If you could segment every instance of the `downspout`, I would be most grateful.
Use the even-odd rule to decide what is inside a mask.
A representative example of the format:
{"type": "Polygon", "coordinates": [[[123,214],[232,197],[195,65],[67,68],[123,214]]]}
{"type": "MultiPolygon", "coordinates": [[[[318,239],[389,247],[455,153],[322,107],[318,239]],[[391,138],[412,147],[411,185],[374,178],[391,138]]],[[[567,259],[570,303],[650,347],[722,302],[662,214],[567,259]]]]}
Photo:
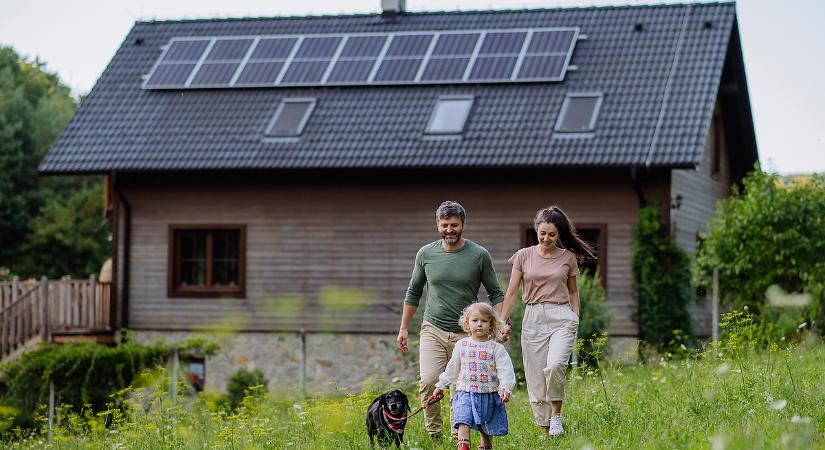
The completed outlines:
{"type": "Polygon", "coordinates": [[[130,251],[130,223],[131,209],[129,203],[122,192],[120,188],[117,171],[112,171],[112,181],[113,189],[119,201],[123,206],[123,230],[123,259],[122,306],[121,328],[127,328],[129,317],[129,273],[130,251]]]}
{"type": "Polygon", "coordinates": [[[630,173],[631,179],[633,183],[633,188],[637,196],[638,201],[640,210],[647,206],[647,202],[643,192],[640,185],[638,177],[638,167],[632,166],[630,169],[630,173]]]}

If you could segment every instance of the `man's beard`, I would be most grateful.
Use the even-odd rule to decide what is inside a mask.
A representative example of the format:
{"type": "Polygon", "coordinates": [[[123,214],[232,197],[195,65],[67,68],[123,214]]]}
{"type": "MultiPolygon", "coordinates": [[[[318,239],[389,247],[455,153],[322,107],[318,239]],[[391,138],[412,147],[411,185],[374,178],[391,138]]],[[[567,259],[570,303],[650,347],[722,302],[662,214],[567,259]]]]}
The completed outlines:
{"type": "Polygon", "coordinates": [[[442,233],[442,239],[448,243],[455,243],[459,242],[462,236],[462,233],[452,234],[442,233]],[[452,238],[453,240],[450,239],[452,238]]]}

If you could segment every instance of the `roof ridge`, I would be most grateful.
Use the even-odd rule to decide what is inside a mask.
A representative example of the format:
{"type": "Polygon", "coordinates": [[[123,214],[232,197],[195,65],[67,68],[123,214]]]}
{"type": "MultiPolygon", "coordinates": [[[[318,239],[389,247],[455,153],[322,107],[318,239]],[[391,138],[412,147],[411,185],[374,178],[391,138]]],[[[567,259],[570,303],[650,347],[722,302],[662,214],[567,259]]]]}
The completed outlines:
{"type": "MultiPolygon", "coordinates": [[[[454,10],[406,11],[403,16],[477,15],[511,13],[530,13],[560,11],[599,10],[607,10],[678,7],[685,6],[735,6],[735,0],[722,0],[720,1],[693,1],[666,3],[634,4],[620,5],[599,5],[573,6],[550,8],[518,8],[454,10]]],[[[212,22],[275,20],[281,21],[300,20],[318,20],[339,18],[343,19],[379,17],[381,12],[372,13],[342,13],[295,15],[268,16],[230,17],[219,17],[172,19],[162,19],[136,20],[135,24],[203,23],[212,22]]]]}

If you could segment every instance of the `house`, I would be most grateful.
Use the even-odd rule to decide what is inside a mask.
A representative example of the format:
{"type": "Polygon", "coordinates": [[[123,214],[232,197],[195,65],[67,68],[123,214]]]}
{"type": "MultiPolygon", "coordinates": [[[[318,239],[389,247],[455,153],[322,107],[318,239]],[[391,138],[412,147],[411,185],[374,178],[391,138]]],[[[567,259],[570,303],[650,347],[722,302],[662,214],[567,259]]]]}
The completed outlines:
{"type": "Polygon", "coordinates": [[[137,22],[94,87],[40,166],[41,174],[105,174],[113,220],[113,329],[131,329],[138,340],[185,339],[207,330],[232,329],[237,333],[213,335],[224,343],[220,354],[190,366],[218,390],[237,366],[259,367],[271,378],[270,386],[302,386],[309,391],[328,391],[330,381],[353,388],[368,376],[415,378],[416,364],[394,349],[401,308],[416,249],[435,239],[434,209],[444,199],[458,200],[468,209],[467,237],[489,248],[500,277],[509,277],[508,257],[530,242],[532,217],[538,208],[554,203],[564,208],[599,252],[600,260],[586,263],[601,272],[614,318],[609,330],[617,346],[638,334],[630,262],[633,231],[641,205],[658,204],[666,215],[676,242],[691,253],[718,200],[726,196],[758,159],[734,3],[719,3],[494,11],[407,13],[399,3],[380,14],[137,22]]]}

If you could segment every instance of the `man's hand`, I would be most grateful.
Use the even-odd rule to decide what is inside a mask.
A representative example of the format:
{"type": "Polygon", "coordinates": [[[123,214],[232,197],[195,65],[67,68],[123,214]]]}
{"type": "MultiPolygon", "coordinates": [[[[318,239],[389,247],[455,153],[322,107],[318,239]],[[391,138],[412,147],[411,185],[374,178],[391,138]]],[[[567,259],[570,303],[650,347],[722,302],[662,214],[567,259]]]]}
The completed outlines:
{"type": "Polygon", "coordinates": [[[498,391],[501,400],[505,403],[509,401],[510,397],[510,393],[505,390],[504,388],[500,388],[498,391]]]}
{"type": "Polygon", "coordinates": [[[506,343],[509,339],[510,334],[512,330],[512,325],[508,322],[507,322],[498,338],[497,341],[501,343],[506,343]]]}
{"type": "Polygon", "coordinates": [[[401,327],[396,341],[397,343],[397,347],[404,353],[408,352],[408,332],[407,328],[401,327]]]}

